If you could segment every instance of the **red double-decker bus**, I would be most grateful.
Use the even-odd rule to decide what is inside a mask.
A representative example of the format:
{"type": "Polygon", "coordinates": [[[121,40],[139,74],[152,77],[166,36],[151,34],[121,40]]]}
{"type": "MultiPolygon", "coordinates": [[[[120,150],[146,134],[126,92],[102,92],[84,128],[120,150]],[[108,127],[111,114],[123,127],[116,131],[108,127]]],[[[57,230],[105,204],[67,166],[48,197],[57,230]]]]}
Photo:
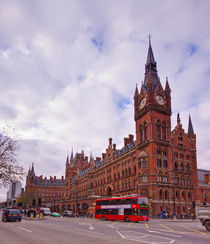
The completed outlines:
{"type": "Polygon", "coordinates": [[[114,220],[135,221],[149,221],[149,216],[148,201],[147,197],[137,196],[129,196],[125,197],[121,197],[108,199],[100,199],[96,200],[95,211],[95,217],[96,219],[109,220],[114,220]]]}

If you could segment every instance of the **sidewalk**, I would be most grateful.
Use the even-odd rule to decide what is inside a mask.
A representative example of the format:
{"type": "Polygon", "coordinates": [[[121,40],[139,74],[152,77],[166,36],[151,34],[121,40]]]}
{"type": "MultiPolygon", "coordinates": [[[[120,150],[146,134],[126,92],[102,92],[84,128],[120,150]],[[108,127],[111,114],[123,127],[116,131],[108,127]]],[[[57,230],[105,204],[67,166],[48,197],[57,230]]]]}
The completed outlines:
{"type": "Polygon", "coordinates": [[[40,220],[45,220],[49,218],[43,217],[44,218],[39,218],[38,214],[35,218],[31,218],[23,215],[22,219],[25,220],[37,220],[35,221],[40,220]]]}

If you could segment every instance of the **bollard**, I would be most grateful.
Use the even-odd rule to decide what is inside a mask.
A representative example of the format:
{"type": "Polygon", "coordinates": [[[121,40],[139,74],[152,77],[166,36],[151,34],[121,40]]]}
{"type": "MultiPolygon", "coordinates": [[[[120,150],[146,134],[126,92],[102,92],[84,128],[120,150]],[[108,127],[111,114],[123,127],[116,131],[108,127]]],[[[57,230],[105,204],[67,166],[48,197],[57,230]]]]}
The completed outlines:
{"type": "Polygon", "coordinates": [[[174,221],[176,221],[176,215],[174,215],[173,218],[174,221]]]}
{"type": "Polygon", "coordinates": [[[43,217],[43,213],[40,213],[39,216],[40,219],[44,218],[43,217]]]}
{"type": "Polygon", "coordinates": [[[30,213],[30,219],[33,219],[34,218],[34,214],[32,213],[30,213]]]}

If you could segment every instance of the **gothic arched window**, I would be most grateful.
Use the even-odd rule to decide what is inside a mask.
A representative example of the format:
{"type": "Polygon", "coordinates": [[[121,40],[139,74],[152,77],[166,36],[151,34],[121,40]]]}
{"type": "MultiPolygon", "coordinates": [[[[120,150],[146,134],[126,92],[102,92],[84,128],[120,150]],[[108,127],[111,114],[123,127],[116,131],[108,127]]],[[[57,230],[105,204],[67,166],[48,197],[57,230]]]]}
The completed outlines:
{"type": "Polygon", "coordinates": [[[144,140],[145,142],[148,138],[148,129],[147,122],[144,122],[144,134],[143,132],[144,136],[144,140]]]}
{"type": "Polygon", "coordinates": [[[157,139],[161,139],[161,124],[159,120],[158,120],[156,124],[156,137],[157,139]]]}
{"type": "Polygon", "coordinates": [[[165,121],[163,121],[162,126],[162,138],[160,139],[166,140],[167,138],[167,129],[165,121]]]}

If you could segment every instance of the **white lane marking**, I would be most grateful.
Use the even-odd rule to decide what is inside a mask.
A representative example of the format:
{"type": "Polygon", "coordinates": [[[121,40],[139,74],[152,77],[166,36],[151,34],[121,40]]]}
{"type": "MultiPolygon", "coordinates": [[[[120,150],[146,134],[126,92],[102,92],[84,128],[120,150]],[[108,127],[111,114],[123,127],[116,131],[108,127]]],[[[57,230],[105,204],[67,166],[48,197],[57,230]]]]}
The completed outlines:
{"type": "Polygon", "coordinates": [[[28,232],[32,232],[32,231],[22,227],[18,227],[18,228],[28,232]]]}
{"type": "Polygon", "coordinates": [[[107,226],[111,227],[109,228],[115,228],[113,226],[108,224],[107,226]]]}
{"type": "Polygon", "coordinates": [[[126,239],[124,235],[122,235],[119,231],[115,231],[124,239],[126,239]]]}
{"type": "Polygon", "coordinates": [[[88,229],[93,230],[96,229],[90,224],[88,224],[90,228],[88,229]]]}
{"type": "Polygon", "coordinates": [[[182,237],[182,236],[171,234],[164,233],[156,231],[146,230],[146,231],[160,234],[165,235],[176,237],[182,237]]]}

